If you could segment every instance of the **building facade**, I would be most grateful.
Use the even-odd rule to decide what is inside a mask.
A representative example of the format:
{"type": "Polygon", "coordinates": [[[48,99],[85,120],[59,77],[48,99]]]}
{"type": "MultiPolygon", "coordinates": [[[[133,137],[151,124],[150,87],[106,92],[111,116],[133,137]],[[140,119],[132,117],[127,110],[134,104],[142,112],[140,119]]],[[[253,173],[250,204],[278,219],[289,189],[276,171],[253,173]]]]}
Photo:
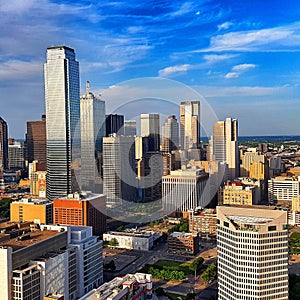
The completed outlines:
{"type": "Polygon", "coordinates": [[[25,166],[25,149],[24,142],[19,142],[13,141],[13,143],[8,145],[8,168],[11,170],[19,170],[24,168],[25,166]]]}
{"type": "Polygon", "coordinates": [[[197,233],[172,232],[168,237],[167,244],[168,242],[168,252],[172,254],[180,255],[185,256],[193,256],[199,252],[199,238],[198,233],[197,233]]]}
{"type": "Polygon", "coordinates": [[[106,119],[105,123],[106,129],[106,137],[108,137],[112,134],[120,135],[124,135],[124,115],[112,114],[108,114],[110,115],[106,115],[106,119]]]}
{"type": "Polygon", "coordinates": [[[197,209],[195,210],[191,210],[188,212],[189,232],[198,232],[201,236],[214,237],[216,236],[216,221],[217,219],[216,214],[216,210],[214,209],[197,209]]]}
{"type": "Polygon", "coordinates": [[[124,135],[127,136],[136,136],[137,134],[137,129],[136,120],[125,120],[124,123],[124,135]]]}
{"type": "Polygon", "coordinates": [[[8,127],[6,121],[2,118],[0,116],[0,171],[2,171],[2,172],[7,169],[8,169],[8,127]]]}
{"type": "Polygon", "coordinates": [[[148,137],[149,139],[149,150],[147,151],[159,151],[160,149],[160,119],[159,114],[141,114],[140,117],[140,133],[142,137],[148,137]]]}
{"type": "Polygon", "coordinates": [[[247,299],[260,300],[275,299],[288,300],[288,241],[287,212],[277,210],[262,206],[253,208],[237,207],[217,206],[217,241],[218,263],[218,299],[223,300],[247,299]]]}
{"type": "Polygon", "coordinates": [[[80,101],[79,64],[76,60],[74,50],[65,46],[57,46],[47,48],[47,59],[44,65],[45,88],[46,110],[46,119],[47,157],[47,198],[52,200],[56,197],[62,197],[78,190],[78,184],[76,179],[75,170],[79,163],[80,153],[80,101]]]}
{"type": "Polygon", "coordinates": [[[171,153],[171,151],[179,149],[179,125],[175,116],[176,115],[170,115],[165,121],[162,127],[162,144],[161,151],[171,153]]]}

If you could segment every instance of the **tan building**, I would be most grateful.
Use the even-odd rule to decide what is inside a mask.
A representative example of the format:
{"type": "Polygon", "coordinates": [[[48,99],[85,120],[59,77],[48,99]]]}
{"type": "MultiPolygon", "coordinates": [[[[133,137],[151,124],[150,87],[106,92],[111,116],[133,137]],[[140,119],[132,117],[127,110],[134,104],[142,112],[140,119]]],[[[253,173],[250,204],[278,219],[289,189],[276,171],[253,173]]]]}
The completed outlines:
{"type": "Polygon", "coordinates": [[[192,256],[199,252],[199,238],[198,234],[189,233],[177,232],[172,232],[168,237],[168,252],[172,254],[187,256],[192,256]]]}
{"type": "Polygon", "coordinates": [[[218,196],[218,203],[221,204],[226,204],[247,205],[253,205],[258,204],[260,197],[257,186],[247,186],[240,182],[236,181],[234,182],[229,182],[219,189],[218,196]]]}
{"type": "Polygon", "coordinates": [[[300,212],[300,196],[293,196],[292,199],[292,211],[296,211],[300,212]]]}
{"type": "Polygon", "coordinates": [[[240,176],[244,177],[248,177],[258,179],[266,179],[269,174],[268,167],[268,163],[266,158],[265,155],[260,154],[257,152],[246,152],[242,155],[241,160],[242,162],[240,168],[240,176]]]}
{"type": "Polygon", "coordinates": [[[188,212],[189,230],[191,232],[197,232],[203,235],[215,236],[216,234],[216,210],[214,209],[202,209],[200,210],[191,210],[188,212]]]}
{"type": "Polygon", "coordinates": [[[14,222],[18,222],[25,221],[35,222],[41,224],[50,224],[54,222],[52,217],[53,211],[53,206],[52,202],[45,199],[39,199],[23,198],[22,200],[16,201],[11,202],[10,209],[10,220],[14,222]]]}
{"type": "Polygon", "coordinates": [[[288,300],[288,291],[289,287],[288,276],[288,243],[287,212],[265,206],[245,207],[217,206],[217,236],[218,268],[218,300],[241,299],[262,300],[275,299],[288,300]]]}

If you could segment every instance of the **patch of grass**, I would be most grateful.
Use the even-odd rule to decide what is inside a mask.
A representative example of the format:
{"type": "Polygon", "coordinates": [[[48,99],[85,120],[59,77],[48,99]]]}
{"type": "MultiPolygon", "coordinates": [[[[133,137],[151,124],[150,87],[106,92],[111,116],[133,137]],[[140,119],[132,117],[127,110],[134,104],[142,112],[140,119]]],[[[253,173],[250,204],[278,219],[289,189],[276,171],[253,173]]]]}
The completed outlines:
{"type": "Polygon", "coordinates": [[[194,274],[194,272],[191,268],[191,266],[192,264],[188,262],[184,262],[171,260],[159,260],[152,266],[155,268],[168,270],[173,271],[180,271],[184,272],[185,275],[192,274],[194,274]]]}

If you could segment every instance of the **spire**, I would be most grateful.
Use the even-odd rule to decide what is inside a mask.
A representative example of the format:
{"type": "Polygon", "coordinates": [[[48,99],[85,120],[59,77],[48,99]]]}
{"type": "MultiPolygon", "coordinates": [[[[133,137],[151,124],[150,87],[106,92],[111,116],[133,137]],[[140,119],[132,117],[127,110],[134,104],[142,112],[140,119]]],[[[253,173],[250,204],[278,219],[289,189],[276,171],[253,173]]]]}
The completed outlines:
{"type": "Polygon", "coordinates": [[[89,94],[90,92],[90,83],[88,80],[86,83],[86,93],[89,94]]]}

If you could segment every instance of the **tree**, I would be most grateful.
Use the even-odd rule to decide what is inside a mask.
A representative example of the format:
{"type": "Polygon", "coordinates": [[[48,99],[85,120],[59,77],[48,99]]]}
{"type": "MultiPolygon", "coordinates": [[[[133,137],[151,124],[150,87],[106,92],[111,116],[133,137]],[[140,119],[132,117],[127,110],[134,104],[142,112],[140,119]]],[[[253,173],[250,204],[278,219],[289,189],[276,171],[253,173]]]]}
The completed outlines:
{"type": "Polygon", "coordinates": [[[216,276],[217,271],[216,264],[214,263],[212,263],[206,270],[202,275],[202,280],[206,282],[210,281],[212,279],[216,276]]]}
{"type": "Polygon", "coordinates": [[[111,247],[115,247],[118,246],[118,242],[116,238],[112,238],[109,243],[109,244],[111,247]]]}
{"type": "Polygon", "coordinates": [[[124,226],[122,225],[119,226],[119,228],[118,226],[116,230],[119,231],[119,232],[124,230],[124,226]]]}
{"type": "Polygon", "coordinates": [[[188,224],[189,223],[185,222],[184,223],[180,225],[179,230],[181,232],[188,232],[188,224]]]}

